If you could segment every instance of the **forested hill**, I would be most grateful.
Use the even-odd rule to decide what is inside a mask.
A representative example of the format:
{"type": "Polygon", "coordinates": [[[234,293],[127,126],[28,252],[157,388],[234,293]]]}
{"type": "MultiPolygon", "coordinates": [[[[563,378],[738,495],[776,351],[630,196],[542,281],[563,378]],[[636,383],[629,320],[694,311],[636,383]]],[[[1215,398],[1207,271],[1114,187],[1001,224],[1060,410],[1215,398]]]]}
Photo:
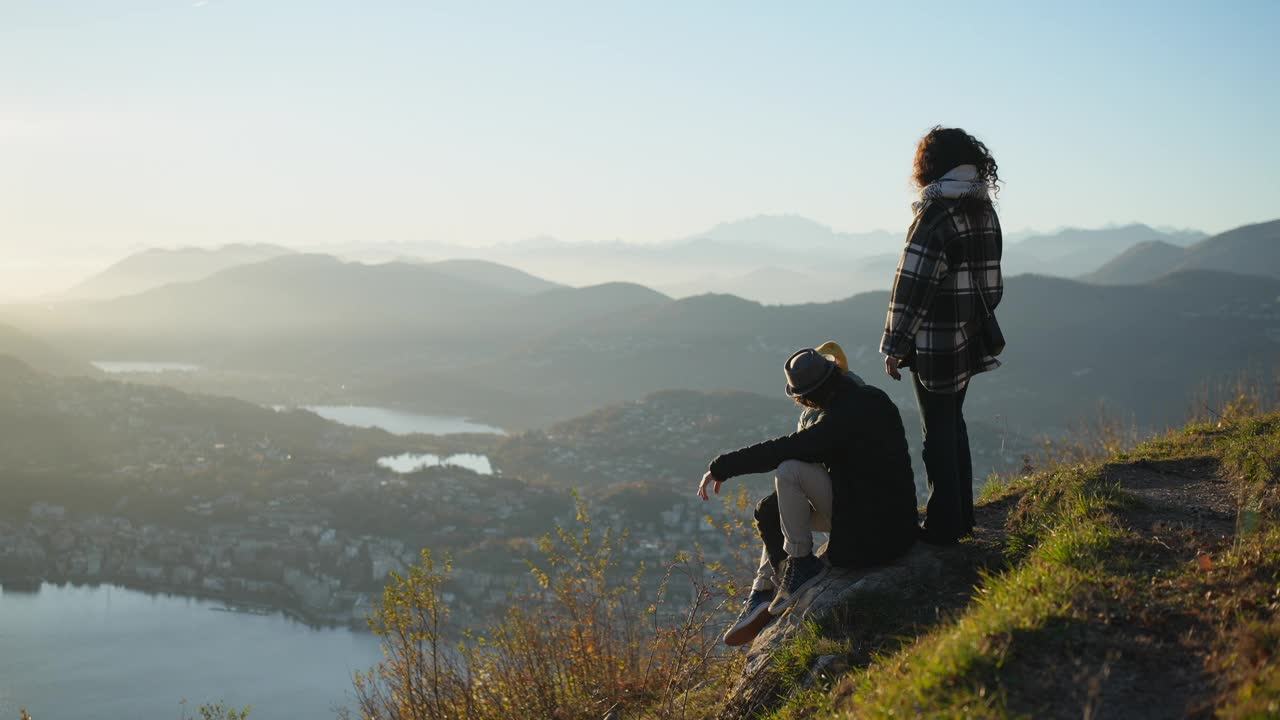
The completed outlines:
{"type": "MultiPolygon", "coordinates": [[[[1177,274],[1145,285],[1102,287],[1064,279],[1026,275],[1007,279],[1005,299],[996,312],[1010,342],[1000,370],[979,379],[970,406],[971,417],[1049,432],[1098,413],[1101,403],[1141,424],[1172,423],[1184,417],[1196,393],[1217,382],[1233,381],[1248,370],[1269,370],[1280,347],[1280,280],[1203,271],[1177,274]]],[[[375,397],[486,408],[493,407],[550,420],[571,417],[599,406],[624,401],[667,388],[740,389],[776,397],[782,390],[781,363],[794,349],[833,339],[843,343],[853,369],[891,393],[902,408],[915,404],[908,387],[884,378],[877,346],[883,326],[888,293],[866,293],[837,303],[791,306],[764,306],[730,296],[702,296],[647,306],[576,324],[528,342],[503,356],[458,370],[406,371],[372,380],[364,391],[375,397]]]]}

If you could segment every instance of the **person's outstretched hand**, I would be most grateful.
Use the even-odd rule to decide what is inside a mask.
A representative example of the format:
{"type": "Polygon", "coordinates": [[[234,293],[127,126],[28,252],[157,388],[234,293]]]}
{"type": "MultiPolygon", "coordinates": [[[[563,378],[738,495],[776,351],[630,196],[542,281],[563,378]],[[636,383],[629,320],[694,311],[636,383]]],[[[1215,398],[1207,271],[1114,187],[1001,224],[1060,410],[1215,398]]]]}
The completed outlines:
{"type": "Polygon", "coordinates": [[[886,356],[885,361],[885,369],[887,374],[894,380],[901,380],[901,374],[899,368],[899,361],[896,357],[886,356]]]}
{"type": "Polygon", "coordinates": [[[713,492],[718,495],[722,481],[717,479],[708,471],[704,474],[697,491],[698,496],[704,501],[710,500],[707,491],[708,486],[714,483],[713,492]]]}

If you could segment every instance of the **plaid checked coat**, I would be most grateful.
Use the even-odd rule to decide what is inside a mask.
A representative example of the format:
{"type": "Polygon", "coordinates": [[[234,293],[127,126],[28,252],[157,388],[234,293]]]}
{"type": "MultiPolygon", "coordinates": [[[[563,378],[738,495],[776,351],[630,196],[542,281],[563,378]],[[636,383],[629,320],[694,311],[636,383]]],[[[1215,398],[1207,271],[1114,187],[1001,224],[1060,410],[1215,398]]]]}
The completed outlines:
{"type": "Polygon", "coordinates": [[[928,199],[919,210],[910,229],[894,281],[880,353],[899,359],[904,367],[912,367],[926,390],[947,393],[963,391],[972,376],[998,367],[1001,363],[988,351],[982,338],[981,324],[986,315],[981,298],[993,312],[1004,293],[1001,273],[1002,237],[999,220],[989,201],[977,201],[982,209],[972,215],[960,211],[961,203],[975,201],[944,198],[928,199]]]}

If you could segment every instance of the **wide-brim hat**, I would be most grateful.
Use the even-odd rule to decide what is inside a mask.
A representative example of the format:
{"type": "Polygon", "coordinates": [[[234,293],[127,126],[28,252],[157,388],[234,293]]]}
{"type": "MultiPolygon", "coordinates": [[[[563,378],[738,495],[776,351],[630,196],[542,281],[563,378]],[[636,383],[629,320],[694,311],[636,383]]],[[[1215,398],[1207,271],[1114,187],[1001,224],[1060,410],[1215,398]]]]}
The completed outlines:
{"type": "Polygon", "coordinates": [[[838,368],[835,356],[818,353],[814,348],[804,348],[793,354],[784,365],[784,372],[787,382],[784,393],[793,398],[807,395],[821,386],[838,368]]]}

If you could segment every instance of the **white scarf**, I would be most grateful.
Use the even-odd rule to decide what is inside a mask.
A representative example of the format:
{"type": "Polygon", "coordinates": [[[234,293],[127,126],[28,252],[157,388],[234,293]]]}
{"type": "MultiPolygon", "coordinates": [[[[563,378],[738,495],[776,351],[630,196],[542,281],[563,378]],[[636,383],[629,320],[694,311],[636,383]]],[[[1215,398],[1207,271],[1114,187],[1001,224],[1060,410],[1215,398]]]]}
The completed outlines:
{"type": "Polygon", "coordinates": [[[970,197],[988,199],[988,184],[979,178],[976,166],[968,163],[951,169],[940,178],[921,189],[918,201],[912,203],[912,209],[917,215],[929,200],[940,198],[951,198],[970,197]]]}

